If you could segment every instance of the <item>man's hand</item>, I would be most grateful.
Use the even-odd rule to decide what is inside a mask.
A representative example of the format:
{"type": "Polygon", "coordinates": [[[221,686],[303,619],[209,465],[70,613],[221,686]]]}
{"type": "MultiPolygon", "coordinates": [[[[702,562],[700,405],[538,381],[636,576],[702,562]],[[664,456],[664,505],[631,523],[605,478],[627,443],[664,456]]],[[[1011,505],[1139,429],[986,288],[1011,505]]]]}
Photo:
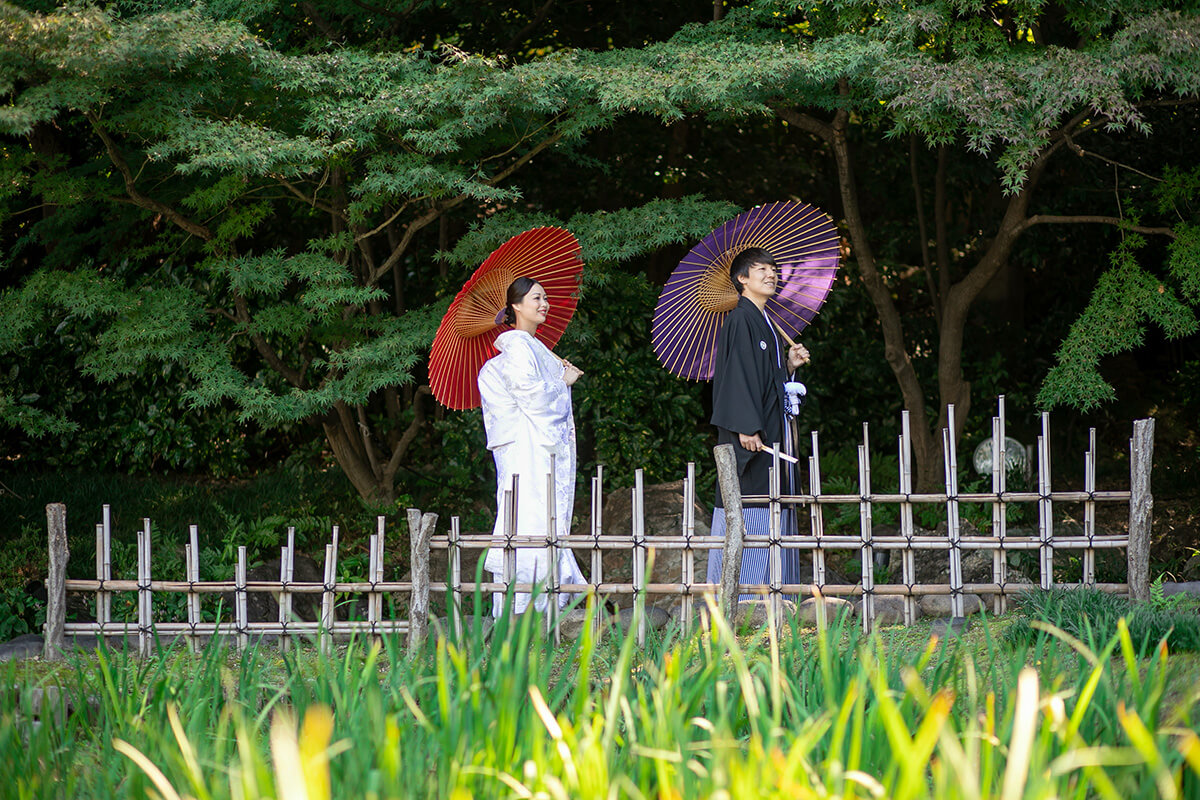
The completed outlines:
{"type": "Polygon", "coordinates": [[[788,365],[789,371],[794,372],[799,366],[810,363],[810,353],[804,345],[798,343],[788,348],[788,365]]]}
{"type": "Polygon", "coordinates": [[[739,441],[742,448],[750,452],[759,452],[763,450],[764,446],[758,433],[751,435],[739,434],[739,441]]]}

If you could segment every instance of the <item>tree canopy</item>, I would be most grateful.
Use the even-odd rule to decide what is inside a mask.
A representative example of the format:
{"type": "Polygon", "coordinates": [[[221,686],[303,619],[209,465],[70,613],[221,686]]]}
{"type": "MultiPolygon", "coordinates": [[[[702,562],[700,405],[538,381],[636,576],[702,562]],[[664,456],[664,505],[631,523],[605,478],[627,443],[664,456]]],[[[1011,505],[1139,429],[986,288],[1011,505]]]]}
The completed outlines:
{"type": "MultiPolygon", "coordinates": [[[[1062,264],[1083,285],[1098,279],[1095,295],[1061,350],[1040,401],[1087,406],[1112,395],[1095,369],[1101,356],[1135,344],[1148,320],[1176,336],[1195,331],[1198,276],[1189,146],[1155,147],[1161,130],[1193,133],[1200,76],[1200,16],[1192,5],[1175,3],[895,2],[735,3],[709,22],[711,7],[677,4],[616,15],[581,14],[573,4],[536,3],[507,12],[478,4],[412,2],[390,10],[359,2],[255,3],[0,3],[0,120],[5,286],[0,302],[0,352],[15,353],[66,325],[85,329],[73,368],[104,382],[142,374],[150,365],[174,365],[192,408],[231,407],[245,423],[316,428],[363,497],[393,499],[397,473],[438,416],[424,382],[424,360],[445,302],[490,249],[533,224],[563,223],[581,239],[595,297],[621,286],[629,303],[645,292],[617,278],[628,267],[662,281],[661,257],[699,238],[741,207],[797,194],[833,212],[846,236],[848,285],[873,308],[890,372],[914,418],[921,481],[934,479],[948,403],[965,423],[975,377],[964,364],[977,302],[1005,276],[1042,270],[1038,249],[1066,247],[1061,229],[1084,225],[1111,227],[1112,269],[1100,278],[1093,264],[1062,264]]],[[[70,427],[69,414],[40,405],[15,374],[0,390],[0,418],[33,434],[56,434],[70,427]]],[[[641,390],[697,408],[696,393],[640,370],[641,390]]]]}

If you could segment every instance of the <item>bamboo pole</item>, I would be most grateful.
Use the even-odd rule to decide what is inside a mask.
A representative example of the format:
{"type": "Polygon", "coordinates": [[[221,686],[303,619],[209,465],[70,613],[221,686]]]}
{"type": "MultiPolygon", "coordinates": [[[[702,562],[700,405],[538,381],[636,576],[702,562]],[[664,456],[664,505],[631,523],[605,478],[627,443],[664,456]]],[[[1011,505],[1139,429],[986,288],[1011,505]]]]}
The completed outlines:
{"type": "Polygon", "coordinates": [[[955,589],[951,595],[951,613],[953,617],[964,617],[964,607],[961,588],[963,583],[961,560],[961,531],[957,496],[958,488],[956,442],[954,433],[955,427],[955,408],[953,404],[947,406],[948,426],[943,429],[943,444],[947,502],[947,530],[949,545],[949,580],[951,587],[955,589]]]}
{"type": "Polygon", "coordinates": [[[695,493],[696,487],[695,462],[688,462],[684,481],[682,527],[684,546],[681,568],[682,573],[681,578],[685,588],[681,601],[681,616],[682,626],[685,631],[691,631],[693,624],[694,604],[690,588],[695,581],[695,561],[692,543],[695,533],[695,493]]]}
{"type": "MultiPolygon", "coordinates": [[[[1007,506],[1000,498],[1005,490],[1007,469],[1006,438],[1004,420],[1004,395],[998,397],[998,414],[992,418],[992,489],[998,498],[992,505],[993,534],[1003,541],[1007,533],[1007,506]]],[[[993,552],[993,580],[1000,585],[1007,581],[1007,560],[1002,546],[993,552]]],[[[993,594],[993,614],[1003,614],[1006,607],[1006,598],[1002,593],[993,594]]]]}
{"type": "Polygon", "coordinates": [[[644,646],[646,638],[646,595],[645,588],[648,581],[646,566],[646,542],[644,512],[644,472],[640,468],[635,471],[635,483],[632,500],[632,521],[634,545],[633,550],[633,579],[635,592],[634,613],[637,629],[637,643],[639,647],[644,646]]]}
{"type": "MultiPolygon", "coordinates": [[[[198,636],[216,635],[233,638],[240,634],[235,622],[201,622],[196,631],[198,636]]],[[[338,637],[353,634],[373,633],[369,623],[362,621],[338,621],[331,633],[338,637]]],[[[247,636],[282,635],[285,629],[276,621],[247,624],[246,630],[247,636]]],[[[187,622],[159,622],[154,626],[157,633],[163,636],[184,636],[191,630],[187,622]]],[[[321,630],[319,621],[298,621],[288,624],[288,635],[318,634],[321,630]]],[[[99,624],[94,622],[66,623],[65,633],[69,635],[90,634],[94,635],[102,633],[99,624]]],[[[375,630],[379,633],[396,633],[407,634],[409,630],[408,620],[391,619],[380,622],[375,630]]]]}
{"type": "MultiPolygon", "coordinates": [[[[105,503],[102,507],[103,544],[103,570],[99,577],[101,581],[110,581],[112,577],[112,559],[111,554],[112,528],[111,507],[105,503]]],[[[103,601],[103,617],[99,607],[97,610],[97,619],[106,622],[112,622],[112,593],[106,591],[102,593],[103,601]]]]}
{"type": "Polygon", "coordinates": [[[151,578],[151,523],[149,518],[143,518],[143,528],[139,531],[137,540],[138,558],[138,655],[143,658],[149,657],[153,651],[152,629],[153,621],[151,578]]]}
{"type": "MultiPolygon", "coordinates": [[[[603,532],[603,465],[597,465],[596,474],[592,479],[592,519],[591,580],[592,592],[596,593],[603,579],[603,551],[601,547],[601,536],[603,532]]],[[[603,609],[596,602],[592,620],[593,635],[599,636],[603,613],[603,609]]]]}
{"type": "MultiPolygon", "coordinates": [[[[378,625],[383,619],[383,592],[378,586],[384,582],[384,562],[386,521],[384,516],[378,515],[376,521],[376,531],[370,540],[371,553],[369,578],[374,587],[368,596],[368,621],[378,625]]],[[[382,638],[378,633],[372,636],[372,641],[376,644],[381,644],[382,638]]]]}
{"type": "Polygon", "coordinates": [[[547,485],[546,490],[547,504],[546,551],[548,562],[546,596],[546,607],[545,622],[548,634],[556,645],[561,641],[558,620],[559,593],[557,588],[559,581],[557,534],[556,470],[557,456],[552,453],[550,459],[550,471],[547,477],[547,485]]]}
{"type": "MultiPolygon", "coordinates": [[[[1096,451],[1096,428],[1089,428],[1089,441],[1088,448],[1085,454],[1084,477],[1084,490],[1090,494],[1095,491],[1096,451]]],[[[1081,581],[1084,586],[1094,584],[1096,580],[1095,549],[1090,547],[1083,552],[1081,581]]],[[[1090,498],[1085,502],[1084,511],[1084,536],[1090,540],[1095,538],[1096,509],[1094,500],[1090,498]]]]}
{"type": "MultiPolygon", "coordinates": [[[[511,489],[505,491],[504,502],[504,530],[505,540],[503,554],[503,580],[505,584],[514,584],[516,575],[516,552],[511,543],[517,532],[517,525],[519,482],[519,474],[512,474],[511,489]]],[[[515,610],[515,596],[512,597],[513,608],[507,610],[511,613],[515,610]]],[[[504,602],[509,603],[506,588],[504,602]]]]}
{"type": "Polygon", "coordinates": [[[189,584],[186,602],[188,622],[191,629],[187,637],[188,646],[192,653],[200,653],[200,643],[198,638],[195,634],[195,630],[201,621],[201,595],[194,590],[194,585],[199,582],[199,563],[198,526],[189,524],[189,540],[185,547],[185,564],[186,578],[189,584]]]}
{"type": "Polygon", "coordinates": [[[333,641],[332,636],[335,620],[337,550],[339,529],[338,525],[332,525],[331,542],[325,546],[325,557],[324,561],[320,626],[320,647],[322,652],[328,654],[332,652],[333,641]]]}
{"type": "Polygon", "coordinates": [[[245,546],[238,546],[238,561],[235,574],[236,587],[235,592],[235,620],[238,633],[237,638],[237,644],[239,651],[245,651],[249,644],[249,628],[247,608],[247,552],[245,546]]]}
{"type": "Polygon", "coordinates": [[[450,545],[449,568],[451,584],[454,588],[447,610],[451,617],[456,639],[462,642],[463,634],[463,625],[464,603],[462,592],[459,587],[462,581],[461,550],[459,543],[461,536],[460,517],[452,515],[448,540],[450,545]]]}
{"type": "Polygon", "coordinates": [[[292,595],[288,588],[294,578],[294,562],[293,558],[295,535],[295,528],[290,526],[287,530],[287,544],[282,548],[280,568],[281,587],[278,597],[278,613],[280,625],[284,628],[284,633],[279,640],[279,648],[281,653],[287,653],[291,645],[287,635],[287,628],[292,619],[292,595]]]}
{"type": "MultiPolygon", "coordinates": [[[[900,531],[905,543],[901,553],[901,578],[904,585],[910,587],[915,584],[915,560],[912,545],[914,534],[914,523],[913,504],[906,499],[900,502],[900,531]]],[[[908,409],[901,412],[901,433],[899,439],[899,492],[907,498],[912,492],[912,464],[910,423],[908,409]]],[[[911,625],[916,621],[917,606],[912,597],[906,594],[904,601],[904,625],[911,625]]]]}
{"type": "Polygon", "coordinates": [[[782,521],[782,506],[780,496],[782,469],[781,448],[778,443],[773,443],[774,451],[769,476],[769,490],[772,498],[769,505],[768,546],[768,578],[770,589],[768,597],[770,618],[773,624],[782,618],[782,595],[779,588],[783,583],[782,570],[782,561],[783,551],[781,545],[782,521]]]}
{"type": "Polygon", "coordinates": [[[817,543],[812,558],[812,576],[813,584],[819,587],[824,585],[826,581],[826,573],[825,554],[821,543],[824,532],[823,511],[817,500],[821,494],[821,474],[819,456],[818,432],[814,430],[811,434],[812,454],[809,458],[810,493],[814,500],[810,508],[811,533],[817,543]]]}
{"type": "Polygon", "coordinates": [[[1047,591],[1054,586],[1054,557],[1052,502],[1050,498],[1051,486],[1050,447],[1048,424],[1049,414],[1044,411],[1041,415],[1041,424],[1042,432],[1037,441],[1038,453],[1038,488],[1040,497],[1038,503],[1039,533],[1042,543],[1039,553],[1039,570],[1041,587],[1047,591]]]}
{"type": "Polygon", "coordinates": [[[864,633],[871,633],[875,614],[874,599],[874,562],[872,505],[870,500],[871,482],[869,447],[869,429],[867,423],[863,423],[863,443],[858,446],[859,487],[862,499],[859,506],[861,547],[860,558],[863,592],[863,597],[860,616],[864,633]]]}

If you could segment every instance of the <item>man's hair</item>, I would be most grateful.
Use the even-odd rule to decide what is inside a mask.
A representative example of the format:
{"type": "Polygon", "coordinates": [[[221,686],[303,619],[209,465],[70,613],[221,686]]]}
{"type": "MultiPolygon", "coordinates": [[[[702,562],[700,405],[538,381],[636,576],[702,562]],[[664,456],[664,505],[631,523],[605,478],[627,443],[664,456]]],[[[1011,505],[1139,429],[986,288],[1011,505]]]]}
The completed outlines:
{"type": "Polygon", "coordinates": [[[778,266],[770,252],[765,249],[757,247],[750,247],[737,254],[731,263],[729,271],[730,279],[739,295],[743,292],[743,286],[739,278],[748,276],[749,271],[754,265],[761,264],[769,265],[778,270],[778,266]]]}

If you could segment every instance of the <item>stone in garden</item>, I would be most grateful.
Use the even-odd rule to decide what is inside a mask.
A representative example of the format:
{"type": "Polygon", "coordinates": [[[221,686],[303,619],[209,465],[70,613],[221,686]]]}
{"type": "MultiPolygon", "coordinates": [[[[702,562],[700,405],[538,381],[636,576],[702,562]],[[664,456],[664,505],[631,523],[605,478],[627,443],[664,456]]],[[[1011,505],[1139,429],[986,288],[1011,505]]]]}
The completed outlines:
{"type": "MultiPolygon", "coordinates": [[[[951,616],[953,612],[951,604],[951,595],[925,595],[920,598],[920,607],[924,616],[938,618],[951,616]]],[[[963,603],[963,613],[968,616],[978,613],[982,607],[982,602],[980,596],[974,594],[964,593],[962,597],[963,603]]]]}
{"type": "MultiPolygon", "coordinates": [[[[903,595],[889,595],[885,594],[874,596],[874,623],[879,626],[904,625],[904,603],[905,599],[903,595]]],[[[862,616],[862,600],[858,599],[853,604],[855,615],[862,616]]],[[[919,619],[922,615],[919,604],[915,604],[914,611],[914,620],[919,619]]]]}
{"type": "Polygon", "coordinates": [[[1180,594],[1187,594],[1196,597],[1200,597],[1200,581],[1180,582],[1173,582],[1165,581],[1161,584],[1164,597],[1180,594]]]}
{"type": "MultiPolygon", "coordinates": [[[[646,536],[678,536],[682,534],[683,499],[683,480],[646,486],[643,492],[644,527],[646,536]]],[[[632,491],[627,487],[608,492],[604,503],[602,536],[629,536],[632,531],[632,491]]],[[[683,550],[655,549],[653,566],[647,577],[647,583],[679,583],[682,579],[683,550]]],[[[603,550],[602,559],[604,583],[632,583],[632,554],[631,549],[603,550]]],[[[710,536],[710,513],[697,500],[693,507],[695,536],[710,536]]],[[[695,582],[704,582],[706,576],[708,551],[696,548],[693,552],[695,582]]],[[[647,606],[668,610],[679,605],[679,595],[647,595],[647,606]]],[[[574,552],[584,575],[591,575],[591,550],[579,549],[574,552]]],[[[573,535],[590,535],[590,520],[585,513],[573,535]]],[[[623,606],[633,606],[632,595],[620,595],[612,599],[623,606]]]]}
{"type": "Polygon", "coordinates": [[[814,598],[805,599],[797,606],[796,617],[799,623],[806,626],[813,626],[817,624],[818,616],[823,610],[827,624],[835,621],[840,614],[845,613],[849,615],[853,613],[853,607],[852,603],[844,599],[832,597],[814,598]]]}
{"type": "MultiPolygon", "coordinates": [[[[247,591],[246,596],[247,621],[252,623],[259,622],[279,622],[278,592],[257,592],[247,591]]],[[[293,564],[293,583],[324,583],[323,570],[310,556],[296,553],[293,564]]],[[[291,594],[293,615],[300,620],[313,621],[319,620],[321,594],[291,594]]],[[[278,583],[280,578],[281,558],[275,558],[247,570],[247,582],[265,582],[278,583]]],[[[234,620],[235,610],[235,592],[221,593],[223,614],[234,620]]]]}
{"type": "MultiPolygon", "coordinates": [[[[770,617],[770,603],[766,600],[752,600],[738,602],[736,610],[736,622],[735,629],[740,631],[748,629],[757,630],[764,628],[768,625],[770,617]]],[[[781,629],[787,627],[787,620],[797,615],[797,607],[794,602],[780,598],[780,613],[776,621],[776,628],[781,629]]]]}
{"type": "Polygon", "coordinates": [[[0,645],[0,663],[12,660],[21,660],[42,656],[44,641],[42,636],[35,634],[24,634],[0,645]]]}
{"type": "MultiPolygon", "coordinates": [[[[620,608],[614,615],[606,608],[600,609],[602,635],[616,632],[623,635],[633,630],[635,625],[634,608],[620,608]]],[[[578,608],[561,616],[559,622],[559,633],[565,640],[574,640],[581,636],[587,621],[586,610],[578,608]]],[[[650,606],[645,608],[647,630],[661,630],[671,622],[671,616],[666,609],[650,606]]]]}
{"type": "Polygon", "coordinates": [[[961,635],[969,630],[971,623],[969,617],[949,617],[935,620],[934,620],[931,626],[931,636],[945,637],[961,635]]]}

